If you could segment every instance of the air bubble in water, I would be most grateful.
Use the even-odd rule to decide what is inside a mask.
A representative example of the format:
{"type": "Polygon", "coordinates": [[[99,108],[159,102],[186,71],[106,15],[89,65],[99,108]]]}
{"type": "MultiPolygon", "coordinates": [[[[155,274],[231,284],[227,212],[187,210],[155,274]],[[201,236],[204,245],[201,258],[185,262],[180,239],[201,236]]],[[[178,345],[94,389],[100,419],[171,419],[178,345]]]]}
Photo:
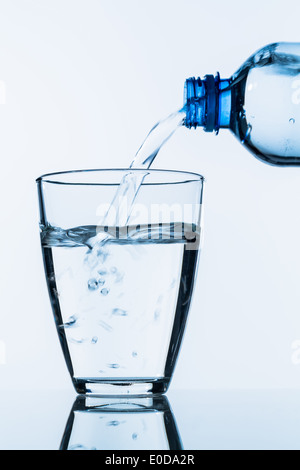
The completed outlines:
{"type": "Polygon", "coordinates": [[[107,296],[109,292],[109,289],[107,288],[102,288],[104,289],[100,289],[102,290],[100,291],[103,296],[107,296]]]}
{"type": "Polygon", "coordinates": [[[81,339],[74,338],[70,338],[68,339],[69,341],[70,342],[74,344],[81,344],[87,341],[87,339],[85,338],[79,338],[81,339]]]}
{"type": "Polygon", "coordinates": [[[127,316],[127,312],[125,310],[118,308],[114,308],[112,311],[112,315],[121,316],[127,316]]]}
{"type": "Polygon", "coordinates": [[[63,328],[63,327],[66,328],[74,327],[74,325],[75,325],[77,321],[77,317],[75,315],[71,316],[70,316],[67,322],[60,326],[63,328]]]}
{"type": "Polygon", "coordinates": [[[99,325],[107,331],[109,332],[113,331],[113,329],[110,325],[105,322],[101,320],[99,321],[99,325]]]}
{"type": "Polygon", "coordinates": [[[105,280],[103,278],[99,278],[98,281],[97,280],[99,286],[103,286],[105,284],[105,280]]]}
{"type": "Polygon", "coordinates": [[[94,344],[96,344],[98,342],[98,338],[99,337],[95,336],[91,339],[91,343],[94,344]]]}
{"type": "Polygon", "coordinates": [[[105,263],[106,260],[109,255],[109,254],[108,250],[107,250],[102,247],[101,247],[97,249],[96,253],[97,259],[98,257],[98,262],[105,263]]]}
{"type": "Polygon", "coordinates": [[[88,289],[92,291],[96,290],[97,288],[98,290],[98,281],[94,278],[90,279],[89,278],[88,285],[88,289]]]}
{"type": "Polygon", "coordinates": [[[102,268],[98,270],[98,273],[102,276],[104,276],[108,273],[107,272],[106,268],[102,268]]]}
{"type": "Polygon", "coordinates": [[[116,369],[120,368],[120,365],[116,363],[110,363],[112,364],[107,364],[107,367],[114,369],[116,369]]]}
{"type": "Polygon", "coordinates": [[[293,124],[295,123],[295,119],[294,118],[290,118],[289,121],[292,125],[293,124]]]}
{"type": "Polygon", "coordinates": [[[160,316],[160,310],[156,310],[154,313],[154,320],[158,320],[158,319],[160,316]]]}
{"type": "Polygon", "coordinates": [[[115,278],[115,283],[119,283],[123,280],[124,276],[124,273],[120,272],[117,272],[115,278]]]}
{"type": "Polygon", "coordinates": [[[132,357],[134,357],[134,358],[138,356],[138,353],[135,351],[132,352],[132,357]]]}
{"type": "Polygon", "coordinates": [[[114,426],[114,427],[119,425],[120,423],[120,422],[116,420],[111,420],[113,421],[109,421],[107,424],[107,426],[114,426]]]}

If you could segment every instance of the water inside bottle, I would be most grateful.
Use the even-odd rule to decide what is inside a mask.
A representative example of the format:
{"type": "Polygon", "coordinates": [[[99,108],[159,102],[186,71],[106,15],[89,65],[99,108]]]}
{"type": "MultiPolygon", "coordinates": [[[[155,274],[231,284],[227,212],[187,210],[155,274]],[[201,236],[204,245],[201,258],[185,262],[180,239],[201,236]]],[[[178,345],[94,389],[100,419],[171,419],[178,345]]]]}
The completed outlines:
{"type": "Polygon", "coordinates": [[[232,100],[231,129],[234,133],[250,152],[259,159],[272,164],[278,165],[299,164],[300,148],[299,130],[300,122],[300,62],[298,48],[292,45],[273,44],[264,48],[250,58],[231,78],[232,100]]]}

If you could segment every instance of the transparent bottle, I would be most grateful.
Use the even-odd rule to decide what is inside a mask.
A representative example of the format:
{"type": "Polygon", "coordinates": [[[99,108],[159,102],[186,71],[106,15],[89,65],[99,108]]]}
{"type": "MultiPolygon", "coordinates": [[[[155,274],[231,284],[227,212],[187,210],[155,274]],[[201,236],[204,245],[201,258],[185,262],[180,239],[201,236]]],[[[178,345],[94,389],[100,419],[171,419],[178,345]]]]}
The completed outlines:
{"type": "Polygon", "coordinates": [[[217,135],[220,129],[230,129],[240,141],[244,145],[259,159],[269,164],[285,166],[292,165],[300,165],[300,43],[276,43],[265,46],[255,53],[228,79],[221,79],[218,72],[215,77],[207,74],[203,79],[190,78],[185,81],[185,104],[186,116],[184,124],[189,128],[203,127],[206,132],[215,131],[217,135]]]}

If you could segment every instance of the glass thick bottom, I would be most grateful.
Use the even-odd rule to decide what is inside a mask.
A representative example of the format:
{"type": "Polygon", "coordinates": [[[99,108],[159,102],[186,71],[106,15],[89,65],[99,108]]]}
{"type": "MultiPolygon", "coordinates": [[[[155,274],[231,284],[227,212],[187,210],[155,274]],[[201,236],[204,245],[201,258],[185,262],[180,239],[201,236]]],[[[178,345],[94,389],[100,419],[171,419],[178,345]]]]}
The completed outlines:
{"type": "Polygon", "coordinates": [[[82,378],[73,378],[73,384],[78,394],[105,396],[122,396],[126,395],[135,396],[140,396],[156,394],[162,394],[166,392],[170,382],[170,378],[147,379],[149,378],[137,379],[97,379],[90,378],[86,379],[82,378]]]}

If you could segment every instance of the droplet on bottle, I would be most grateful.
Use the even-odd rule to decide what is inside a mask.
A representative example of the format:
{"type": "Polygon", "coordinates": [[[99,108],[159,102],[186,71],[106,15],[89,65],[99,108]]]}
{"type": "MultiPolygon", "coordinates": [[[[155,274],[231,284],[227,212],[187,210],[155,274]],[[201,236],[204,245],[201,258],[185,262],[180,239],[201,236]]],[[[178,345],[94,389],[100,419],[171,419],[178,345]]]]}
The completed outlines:
{"type": "Polygon", "coordinates": [[[250,124],[248,124],[247,131],[245,137],[245,139],[248,139],[250,136],[250,134],[252,130],[252,125],[250,124]]]}
{"type": "Polygon", "coordinates": [[[107,288],[102,288],[104,289],[100,289],[102,290],[100,291],[103,296],[107,296],[109,292],[109,289],[107,288]]]}
{"type": "Polygon", "coordinates": [[[295,119],[294,118],[290,118],[289,121],[289,123],[294,124],[295,123],[295,119]]]}
{"type": "Polygon", "coordinates": [[[95,291],[98,287],[98,281],[94,278],[90,279],[89,278],[88,285],[88,289],[92,291],[95,291]]]}
{"type": "Polygon", "coordinates": [[[249,140],[251,134],[252,128],[251,124],[248,124],[246,133],[244,139],[242,141],[243,145],[247,140],[249,140]]]}

